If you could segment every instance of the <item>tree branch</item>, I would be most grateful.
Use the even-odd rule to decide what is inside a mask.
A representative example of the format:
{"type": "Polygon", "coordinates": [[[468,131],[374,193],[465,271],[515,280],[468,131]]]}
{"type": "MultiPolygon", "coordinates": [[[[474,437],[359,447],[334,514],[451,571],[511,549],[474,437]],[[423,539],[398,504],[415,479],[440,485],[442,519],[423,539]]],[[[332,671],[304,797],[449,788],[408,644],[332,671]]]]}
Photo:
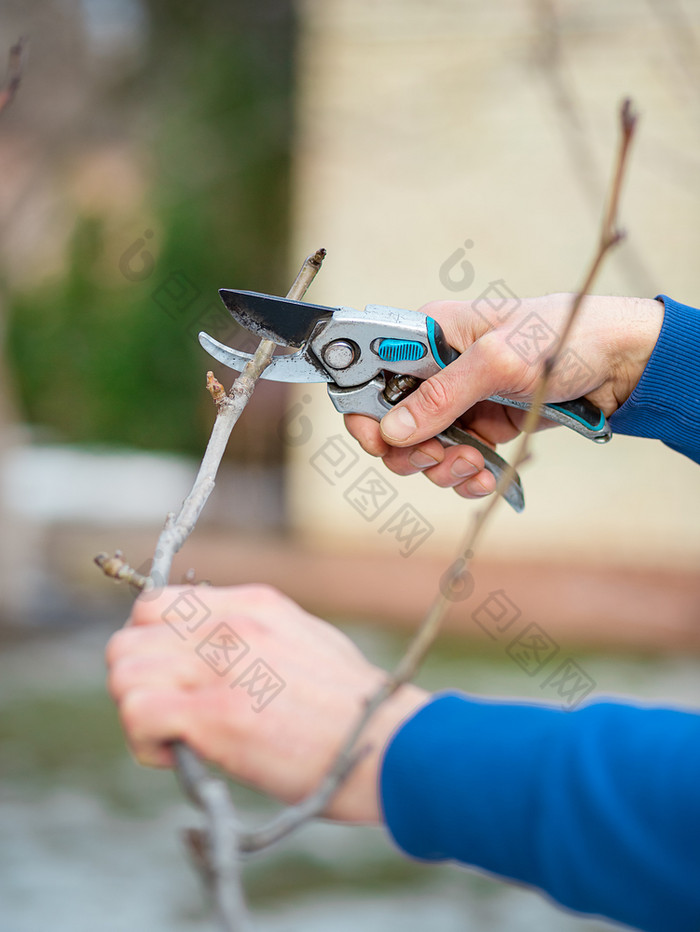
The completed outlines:
{"type": "Polygon", "coordinates": [[[0,91],[0,113],[10,105],[15,97],[21,81],[23,69],[24,54],[27,42],[26,37],[20,37],[16,43],[11,47],[8,58],[8,67],[4,85],[0,91]]]}
{"type": "Polygon", "coordinates": [[[468,572],[471,556],[487,522],[519,468],[529,457],[531,436],[537,425],[546,396],[552,372],[575,323],[584,299],[590,290],[606,255],[625,236],[617,226],[618,207],[630,144],[637,121],[630,100],[626,98],[620,109],[621,136],[608,198],[601,227],[597,249],[584,278],[583,284],[573,299],[568,317],[552,352],[545,361],[532,403],[525,420],[515,456],[497,484],[496,493],[476,517],[474,523],[461,548],[446,585],[439,591],[426,619],[396,671],[395,676],[401,683],[414,675],[430,645],[434,642],[450,603],[460,588],[468,572]]]}
{"type": "MultiPolygon", "coordinates": [[[[167,585],[174,557],[191,533],[215,485],[215,478],[232,430],[249,400],[257,381],[273,357],[276,343],[262,339],[253,356],[227,394],[211,372],[207,372],[207,387],[217,407],[217,413],[208,444],[192,488],[177,515],[169,514],[158,540],[149,576],[140,575],[126,563],[120,550],[112,558],[103,553],[94,558],[105,574],[120,581],[127,581],[141,590],[167,585]]],[[[244,849],[239,840],[239,825],[236,812],[225,783],[213,776],[195,753],[182,742],[174,742],[173,748],[179,780],[188,797],[204,812],[206,824],[204,830],[191,830],[187,836],[189,846],[215,901],[222,929],[226,932],[250,932],[252,927],[241,884],[239,852],[244,849]]],[[[320,268],[326,252],[320,248],[305,260],[287,296],[294,300],[301,300],[320,268]]]]}
{"type": "MultiPolygon", "coordinates": [[[[584,301],[606,255],[624,236],[617,228],[618,206],[628,153],[636,122],[629,100],[621,108],[622,135],[597,250],[578,293],[574,297],[566,323],[549,358],[545,362],[513,462],[505,471],[490,502],[477,514],[447,578],[447,585],[441,585],[424,619],[393,672],[366,702],[337,754],[336,759],[316,790],[298,805],[287,807],[266,825],[249,832],[241,831],[233,805],[223,782],[214,778],[195,754],[180,742],[174,745],[179,777],[186,794],[206,814],[206,829],[189,833],[190,845],[217,902],[223,928],[229,932],[247,932],[251,928],[240,881],[240,854],[265,849],[304,823],[324,812],[339,787],[370,748],[359,744],[363,731],[378,708],[402,686],[413,678],[438,635],[447,612],[469,570],[471,555],[490,517],[519,466],[528,458],[531,435],[536,427],[553,369],[584,301]]],[[[195,482],[177,517],[170,514],[159,539],[150,577],[142,577],[129,567],[118,552],[112,559],[102,553],[96,560],[106,574],[144,588],[167,583],[173,557],[190,534],[214,486],[215,475],[233,426],[250,398],[256,382],[273,355],[274,343],[264,340],[227,395],[210,372],[206,384],[217,406],[217,418],[195,482]]],[[[324,250],[308,258],[287,297],[300,299],[323,261],[324,250]]]]}
{"type": "Polygon", "coordinates": [[[368,700],[342,746],[332,767],[317,789],[304,802],[285,810],[267,825],[255,832],[240,835],[245,851],[261,850],[288,834],[305,821],[324,812],[333,796],[366,750],[356,747],[363,731],[377,709],[403,685],[413,679],[426,655],[438,636],[450,605],[458,594],[469,571],[471,557],[485,527],[520,465],[528,458],[531,436],[537,425],[555,364],[569,336],[585,296],[590,290],[605,256],[624,236],[617,226],[618,205],[631,141],[637,120],[629,100],[624,100],[620,112],[621,137],[608,199],[604,213],[597,249],[580,289],[573,299],[567,320],[553,351],[544,364],[531,407],[528,412],[514,460],[504,472],[491,499],[477,515],[453,563],[446,584],[440,587],[424,619],[392,674],[368,700]]]}
{"type": "MultiPolygon", "coordinates": [[[[249,400],[258,379],[271,360],[276,344],[272,341],[262,339],[255,353],[241,374],[234,382],[228,394],[224,395],[220,384],[208,373],[207,385],[217,405],[217,415],[208,444],[192,489],[185,500],[177,517],[169,515],[157,543],[150,576],[154,584],[159,586],[167,584],[173,559],[191,533],[214,487],[215,477],[232,431],[249,400]]],[[[289,291],[287,297],[294,300],[301,300],[321,266],[326,251],[321,249],[306,259],[295,281],[289,291]]]]}

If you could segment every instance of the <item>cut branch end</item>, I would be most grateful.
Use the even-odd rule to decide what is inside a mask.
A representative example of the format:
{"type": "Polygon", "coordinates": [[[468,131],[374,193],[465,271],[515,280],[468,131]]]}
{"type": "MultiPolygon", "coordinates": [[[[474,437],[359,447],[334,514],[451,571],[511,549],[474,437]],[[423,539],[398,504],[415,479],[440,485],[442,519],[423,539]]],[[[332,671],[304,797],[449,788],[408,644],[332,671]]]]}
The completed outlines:
{"type": "Polygon", "coordinates": [[[309,264],[313,265],[316,269],[320,269],[323,262],[327,253],[325,248],[321,247],[308,259],[309,264]]]}

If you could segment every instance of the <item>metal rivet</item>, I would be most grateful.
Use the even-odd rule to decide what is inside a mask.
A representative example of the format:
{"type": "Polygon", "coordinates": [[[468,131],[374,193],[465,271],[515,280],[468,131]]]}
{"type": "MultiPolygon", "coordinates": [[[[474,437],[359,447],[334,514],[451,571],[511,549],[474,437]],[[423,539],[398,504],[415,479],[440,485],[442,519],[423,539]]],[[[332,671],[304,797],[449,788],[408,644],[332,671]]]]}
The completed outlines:
{"type": "Polygon", "coordinates": [[[332,368],[340,370],[348,368],[355,360],[356,356],[356,348],[354,344],[347,340],[336,340],[327,345],[323,351],[323,358],[327,365],[332,368]]]}

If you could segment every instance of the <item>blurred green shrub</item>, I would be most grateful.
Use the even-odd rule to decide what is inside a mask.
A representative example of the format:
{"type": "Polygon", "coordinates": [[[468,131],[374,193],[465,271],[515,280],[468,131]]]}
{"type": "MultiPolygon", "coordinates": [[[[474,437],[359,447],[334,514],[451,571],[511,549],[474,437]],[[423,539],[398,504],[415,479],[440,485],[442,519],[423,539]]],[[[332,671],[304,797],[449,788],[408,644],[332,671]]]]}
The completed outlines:
{"type": "Polygon", "coordinates": [[[78,215],[61,276],[8,297],[7,354],[24,417],[62,441],[113,443],[156,449],[201,452],[214,412],[203,387],[206,368],[216,368],[195,342],[197,329],[210,329],[221,285],[284,293],[288,221],[293,25],[289,2],[258,5],[210,2],[191,6],[149,0],[149,52],[139,70],[105,91],[104,114],[121,146],[126,141],[149,167],[150,191],[146,208],[154,220],[154,235],[145,245],[157,257],[152,272],[140,281],[123,276],[114,266],[115,247],[107,217],[78,215]],[[182,313],[167,296],[177,285],[177,275],[197,294],[182,313]]]}

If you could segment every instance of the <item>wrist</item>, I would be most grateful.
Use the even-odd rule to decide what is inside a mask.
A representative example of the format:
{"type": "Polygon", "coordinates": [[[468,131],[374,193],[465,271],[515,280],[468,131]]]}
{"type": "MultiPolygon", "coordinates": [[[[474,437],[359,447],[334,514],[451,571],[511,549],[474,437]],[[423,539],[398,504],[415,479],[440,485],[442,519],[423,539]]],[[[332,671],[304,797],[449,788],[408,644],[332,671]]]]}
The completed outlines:
{"type": "MultiPolygon", "coordinates": [[[[367,747],[367,752],[355,767],[332,801],[326,814],[329,818],[349,822],[377,824],[381,819],[379,796],[379,778],[384,752],[391,738],[404,722],[429,700],[430,694],[425,690],[409,683],[402,686],[378,708],[357,742],[357,748],[367,747]]],[[[382,679],[387,676],[383,672],[382,679]]]]}
{"type": "Polygon", "coordinates": [[[610,347],[610,387],[614,402],[613,410],[605,413],[611,414],[625,403],[640,380],[657,342],[663,322],[664,314],[664,306],[661,301],[654,299],[632,298],[620,298],[621,312],[615,339],[610,347]]]}

